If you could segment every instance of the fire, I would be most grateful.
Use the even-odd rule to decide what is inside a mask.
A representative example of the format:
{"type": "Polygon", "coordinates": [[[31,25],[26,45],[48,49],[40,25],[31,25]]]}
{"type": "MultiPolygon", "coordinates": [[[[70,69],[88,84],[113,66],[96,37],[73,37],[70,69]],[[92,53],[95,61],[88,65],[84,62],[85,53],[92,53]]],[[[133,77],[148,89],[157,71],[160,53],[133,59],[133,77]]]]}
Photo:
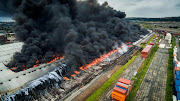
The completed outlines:
{"type": "Polygon", "coordinates": [[[93,66],[99,63],[104,60],[104,59],[108,57],[112,54],[118,51],[117,50],[116,48],[115,50],[113,50],[110,52],[101,56],[99,56],[101,57],[94,60],[89,64],[88,64],[85,66],[80,67],[81,70],[85,70],[91,67],[92,66],[93,66]]]}
{"type": "Polygon", "coordinates": [[[37,63],[39,63],[38,59],[36,62],[37,63]]]}
{"type": "Polygon", "coordinates": [[[68,77],[64,77],[64,78],[66,81],[70,79],[68,77]]]}
{"type": "Polygon", "coordinates": [[[76,75],[74,74],[70,75],[73,77],[76,75]]]}
{"type": "MultiPolygon", "coordinates": [[[[55,58],[49,62],[47,62],[47,64],[54,62],[57,60],[64,58],[64,56],[61,57],[56,57],[54,54],[53,57],[55,58]]],[[[33,66],[34,69],[35,67],[39,66],[40,64],[37,64],[33,66]]],[[[39,63],[39,60],[36,61],[36,63],[39,63]]],[[[41,63],[42,64],[42,63],[41,63]]]]}
{"type": "MultiPolygon", "coordinates": [[[[54,62],[57,60],[64,58],[64,56],[58,57],[57,57],[54,55],[53,54],[54,59],[49,62],[46,63],[48,64],[54,62]]],[[[43,63],[39,63],[39,60],[37,60],[35,65],[32,67],[34,68],[40,65],[41,64],[43,63]]],[[[25,68],[27,67],[25,65],[21,65],[24,67],[23,71],[27,69],[29,68],[25,68]]],[[[9,70],[13,70],[17,68],[18,67],[14,67],[9,70]]]]}
{"type": "Polygon", "coordinates": [[[79,74],[81,72],[77,71],[74,71],[74,73],[79,74]]]}
{"type": "MultiPolygon", "coordinates": [[[[120,47],[114,50],[113,50],[110,52],[101,56],[99,56],[101,57],[94,60],[89,64],[88,64],[85,66],[81,66],[80,68],[81,70],[85,70],[91,67],[92,66],[96,65],[102,61],[106,58],[110,56],[112,54],[118,51],[118,49],[123,48],[123,45],[120,46],[120,47]]],[[[132,47],[132,42],[128,42],[125,44],[129,47],[132,47]]]]}

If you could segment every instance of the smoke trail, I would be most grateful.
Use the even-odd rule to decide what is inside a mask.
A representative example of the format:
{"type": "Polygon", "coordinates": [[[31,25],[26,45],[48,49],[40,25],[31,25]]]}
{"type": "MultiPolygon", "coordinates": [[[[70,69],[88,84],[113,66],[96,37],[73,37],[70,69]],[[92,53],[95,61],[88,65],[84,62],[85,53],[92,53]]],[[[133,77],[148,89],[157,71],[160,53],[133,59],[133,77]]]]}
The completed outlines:
{"type": "Polygon", "coordinates": [[[65,56],[65,61],[67,65],[67,74],[90,62],[101,55],[112,50],[115,44],[121,45],[121,42],[133,42],[138,40],[140,36],[147,34],[147,30],[142,28],[138,25],[133,24],[123,19],[127,15],[123,12],[114,10],[114,9],[108,6],[107,2],[101,5],[97,3],[97,0],[78,1],[72,0],[22,0],[22,1],[18,8],[17,7],[17,12],[14,16],[15,22],[16,20],[14,29],[17,38],[25,43],[20,53],[16,53],[13,57],[13,60],[9,63],[9,67],[19,67],[15,70],[20,72],[24,68],[31,68],[35,64],[38,59],[40,64],[41,63],[47,62],[53,59],[53,55],[65,56]]]}

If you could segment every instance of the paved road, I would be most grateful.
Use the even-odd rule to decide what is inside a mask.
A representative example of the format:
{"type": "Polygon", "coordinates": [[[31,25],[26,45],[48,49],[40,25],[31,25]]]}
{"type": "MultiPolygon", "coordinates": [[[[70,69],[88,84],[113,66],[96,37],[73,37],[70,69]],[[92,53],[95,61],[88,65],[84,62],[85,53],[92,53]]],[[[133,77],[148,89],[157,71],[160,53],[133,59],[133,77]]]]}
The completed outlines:
{"type": "Polygon", "coordinates": [[[168,49],[161,49],[159,48],[157,52],[156,52],[145,76],[140,86],[134,99],[134,101],[165,101],[166,84],[167,76],[168,60],[169,56],[168,53],[168,49]]]}
{"type": "MultiPolygon", "coordinates": [[[[141,59],[140,54],[134,61],[131,65],[129,65],[125,71],[121,76],[120,78],[123,78],[131,80],[133,76],[133,75],[138,69],[140,65],[141,65],[144,60],[144,58],[142,58],[141,59]]],[[[100,97],[99,101],[111,101],[111,94],[112,90],[116,83],[116,81],[104,94],[104,95],[100,97]]]]}

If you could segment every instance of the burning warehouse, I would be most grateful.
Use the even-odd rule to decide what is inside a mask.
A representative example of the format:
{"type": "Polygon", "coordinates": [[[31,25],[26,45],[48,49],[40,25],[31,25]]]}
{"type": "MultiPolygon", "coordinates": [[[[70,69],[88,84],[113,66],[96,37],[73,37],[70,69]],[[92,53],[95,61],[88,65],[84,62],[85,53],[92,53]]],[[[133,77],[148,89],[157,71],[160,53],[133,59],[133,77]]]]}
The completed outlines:
{"type": "Polygon", "coordinates": [[[39,92],[43,89],[47,89],[55,87],[61,84],[61,81],[63,81],[63,77],[69,77],[76,71],[80,71],[85,70],[106,58],[112,54],[117,53],[117,48],[122,46],[122,43],[130,42],[134,42],[140,39],[142,35],[146,35],[148,31],[140,27],[139,25],[133,24],[128,21],[124,20],[125,16],[126,16],[125,12],[117,11],[110,7],[105,3],[101,5],[97,3],[97,0],[75,1],[77,0],[21,0],[17,1],[13,0],[8,0],[8,2],[13,5],[10,5],[17,10],[15,12],[13,8],[13,10],[15,23],[14,28],[15,33],[18,40],[24,42],[21,52],[17,52],[13,57],[12,61],[9,62],[8,67],[15,72],[19,72],[30,68],[39,66],[41,64],[46,63],[50,63],[55,61],[61,59],[58,64],[56,69],[48,74],[40,78],[34,84],[32,80],[28,87],[21,90],[17,92],[13,95],[10,95],[12,99],[18,99],[18,96],[26,96],[27,99],[33,98],[37,98],[33,92],[36,92],[37,88],[39,92]],[[38,88],[39,84],[44,85],[48,85],[48,87],[38,88]],[[34,95],[30,96],[27,95],[34,95]]]}

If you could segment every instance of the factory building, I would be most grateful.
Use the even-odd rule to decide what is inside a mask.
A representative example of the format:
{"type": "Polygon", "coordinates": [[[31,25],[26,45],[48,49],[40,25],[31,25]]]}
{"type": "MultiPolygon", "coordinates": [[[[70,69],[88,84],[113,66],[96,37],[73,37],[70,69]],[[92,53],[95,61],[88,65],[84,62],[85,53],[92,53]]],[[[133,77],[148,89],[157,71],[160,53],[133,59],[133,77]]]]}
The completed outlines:
{"type": "Polygon", "coordinates": [[[22,87],[29,82],[42,76],[46,74],[50,71],[54,70],[56,67],[51,64],[42,64],[42,65],[35,68],[31,68],[27,70],[19,72],[16,73],[12,71],[6,67],[6,64],[11,61],[12,58],[14,53],[16,52],[20,52],[22,47],[23,43],[19,42],[17,43],[15,43],[3,45],[0,46],[0,89],[0,93],[11,92],[14,90],[18,90],[17,89],[22,87]]]}

